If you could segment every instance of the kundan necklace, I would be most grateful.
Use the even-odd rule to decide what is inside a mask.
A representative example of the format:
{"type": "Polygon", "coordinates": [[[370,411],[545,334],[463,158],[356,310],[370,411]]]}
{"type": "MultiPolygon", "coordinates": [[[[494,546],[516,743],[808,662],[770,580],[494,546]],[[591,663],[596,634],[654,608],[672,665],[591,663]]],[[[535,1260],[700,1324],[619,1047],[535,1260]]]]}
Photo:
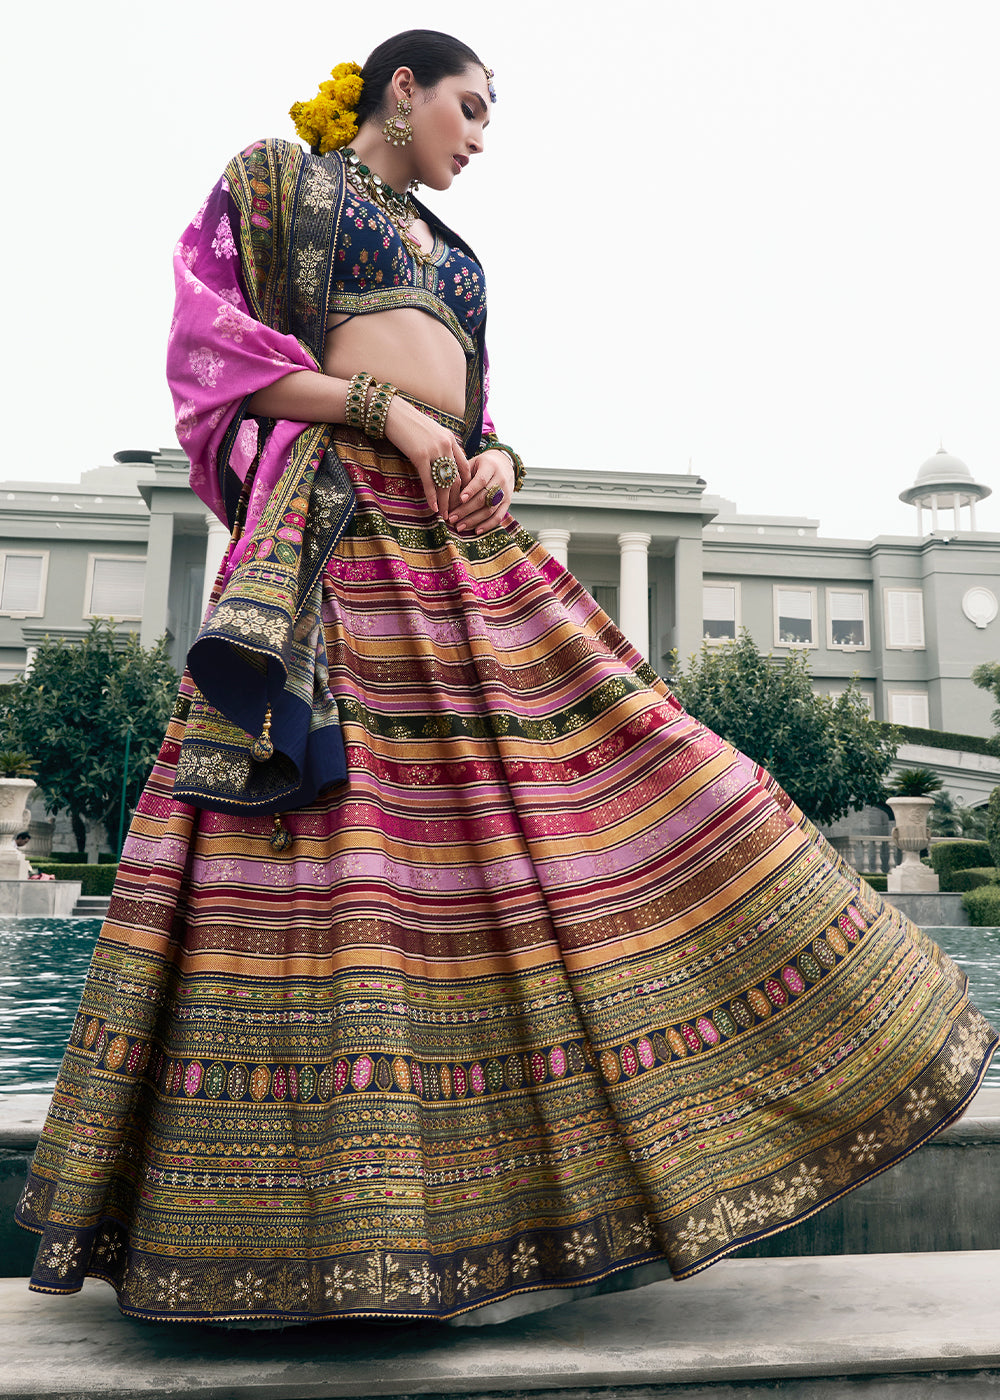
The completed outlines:
{"type": "Polygon", "coordinates": [[[348,179],[355,189],[381,208],[396,227],[405,246],[421,263],[428,262],[430,255],[420,245],[410,231],[410,226],[418,216],[418,211],[408,190],[401,193],[397,192],[367,165],[363,164],[353,148],[347,147],[342,152],[347,169],[348,179]]]}

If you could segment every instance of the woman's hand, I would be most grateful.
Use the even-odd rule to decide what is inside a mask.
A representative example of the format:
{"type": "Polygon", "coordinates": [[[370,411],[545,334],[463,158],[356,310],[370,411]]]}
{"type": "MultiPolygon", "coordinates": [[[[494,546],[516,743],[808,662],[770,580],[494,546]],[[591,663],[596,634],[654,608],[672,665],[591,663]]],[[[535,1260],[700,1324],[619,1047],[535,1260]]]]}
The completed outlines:
{"type": "Polygon", "coordinates": [[[449,430],[396,394],[390,404],[385,426],[385,436],[414,466],[418,472],[428,505],[446,520],[458,504],[460,492],[471,480],[470,464],[459,442],[449,430]],[[456,463],[458,475],[450,487],[440,488],[433,483],[430,464],[438,457],[450,458],[456,463]]]}
{"type": "Polygon", "coordinates": [[[460,534],[474,530],[477,535],[495,529],[505,517],[512,496],[515,476],[513,464],[505,452],[491,449],[471,459],[469,463],[471,479],[460,492],[457,506],[447,518],[449,524],[460,534]]]}

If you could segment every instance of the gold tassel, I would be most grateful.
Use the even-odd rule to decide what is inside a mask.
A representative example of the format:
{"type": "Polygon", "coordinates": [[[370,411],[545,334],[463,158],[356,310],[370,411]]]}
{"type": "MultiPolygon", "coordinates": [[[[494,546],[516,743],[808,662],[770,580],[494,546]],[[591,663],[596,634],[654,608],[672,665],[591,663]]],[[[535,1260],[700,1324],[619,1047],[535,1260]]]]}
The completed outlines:
{"type": "Polygon", "coordinates": [[[274,747],[270,737],[271,715],[271,707],[267,706],[261,735],[252,742],[250,751],[253,759],[261,763],[268,761],[273,755],[274,747]]]}
{"type": "Polygon", "coordinates": [[[275,815],[273,830],[269,837],[269,845],[277,852],[284,852],[291,848],[293,841],[293,836],[282,824],[280,815],[275,815]]]}

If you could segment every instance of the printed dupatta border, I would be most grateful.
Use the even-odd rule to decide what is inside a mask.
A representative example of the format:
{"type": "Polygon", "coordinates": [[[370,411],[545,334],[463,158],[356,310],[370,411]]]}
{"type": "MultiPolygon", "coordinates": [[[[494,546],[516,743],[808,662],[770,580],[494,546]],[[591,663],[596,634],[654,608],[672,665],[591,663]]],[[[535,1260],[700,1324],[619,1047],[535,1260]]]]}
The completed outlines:
{"type": "MultiPolygon", "coordinates": [[[[323,570],[354,513],[354,489],[331,443],[331,425],[313,424],[296,438],[285,468],[187,658],[196,691],[188,706],[173,795],[198,807],[229,813],[288,810],[308,804],[322,789],[347,778],[337,702],[330,691],[321,612],[323,570]],[[252,758],[253,739],[261,734],[269,708],[273,757],[263,762],[252,758]]],[[[238,216],[242,292],[257,320],[295,335],[319,368],[345,189],[341,163],[314,160],[288,142],[257,142],[227,167],[231,207],[238,216]]],[[[250,404],[248,396],[240,405],[220,447],[217,468],[223,498],[231,498],[230,454],[250,404]]],[[[257,461],[242,487],[240,506],[245,509],[263,449],[258,448],[257,461]]]]}

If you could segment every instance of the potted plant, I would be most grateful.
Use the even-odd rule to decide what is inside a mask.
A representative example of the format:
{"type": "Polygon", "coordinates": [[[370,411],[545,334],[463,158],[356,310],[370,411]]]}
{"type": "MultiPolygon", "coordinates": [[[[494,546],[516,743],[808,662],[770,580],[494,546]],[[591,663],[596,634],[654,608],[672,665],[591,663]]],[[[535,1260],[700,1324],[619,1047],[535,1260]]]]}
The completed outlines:
{"type": "Polygon", "coordinates": [[[939,891],[938,875],[920,861],[919,854],[929,844],[928,815],[935,802],[934,794],[943,789],[943,781],[934,771],[926,768],[903,769],[897,774],[890,790],[888,802],[897,823],[891,837],[902,852],[902,862],[888,875],[887,888],[889,893],[935,893],[939,891]]]}
{"type": "Polygon", "coordinates": [[[34,779],[34,760],[24,752],[8,749],[0,751],[0,880],[27,880],[29,873],[29,864],[15,844],[14,837],[28,826],[29,817],[26,808],[27,800],[36,787],[34,779]]]}

